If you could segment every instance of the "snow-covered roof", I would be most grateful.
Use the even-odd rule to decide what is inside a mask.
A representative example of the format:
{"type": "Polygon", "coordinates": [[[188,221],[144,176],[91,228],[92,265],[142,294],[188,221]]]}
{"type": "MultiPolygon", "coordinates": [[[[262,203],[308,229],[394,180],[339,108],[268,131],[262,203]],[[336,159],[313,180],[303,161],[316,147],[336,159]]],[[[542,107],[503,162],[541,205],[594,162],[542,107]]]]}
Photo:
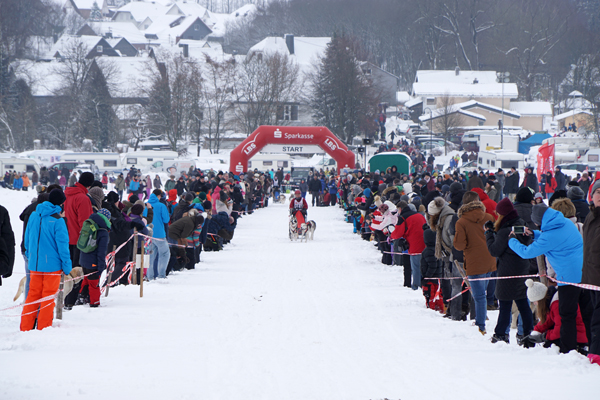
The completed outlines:
{"type": "Polygon", "coordinates": [[[57,71],[61,66],[62,63],[55,61],[36,61],[21,59],[10,64],[17,78],[22,79],[27,83],[31,90],[32,95],[36,97],[53,96],[63,87],[63,79],[57,71]]]}
{"type": "Polygon", "coordinates": [[[148,40],[145,36],[144,31],[140,31],[133,21],[129,22],[101,21],[103,22],[91,22],[87,24],[99,35],[106,35],[107,33],[111,33],[113,37],[125,37],[131,44],[147,44],[148,40]]]}
{"type": "MultiPolygon", "coordinates": [[[[474,100],[468,100],[470,101],[455,104],[450,107],[451,112],[457,112],[453,110],[456,110],[462,114],[480,119],[481,116],[485,122],[486,119],[482,116],[469,110],[480,109],[490,112],[493,112],[498,114],[502,114],[502,108],[474,100]],[[473,115],[469,115],[467,112],[471,113],[473,115]]],[[[433,119],[437,118],[445,114],[445,108],[436,108],[431,114],[433,119]]],[[[504,115],[513,118],[519,118],[522,116],[518,113],[510,110],[504,109],[504,115]]],[[[418,118],[422,121],[427,121],[431,118],[429,113],[426,113],[422,116],[418,118]]]]}
{"type": "Polygon", "coordinates": [[[455,70],[418,70],[415,82],[422,83],[447,84],[472,84],[476,78],[480,84],[496,84],[496,71],[459,71],[458,76],[455,70]]]}
{"type": "Polygon", "coordinates": [[[564,113],[557,115],[554,117],[554,121],[558,121],[563,120],[570,117],[573,117],[574,115],[585,114],[592,116],[593,116],[593,113],[587,110],[580,109],[576,109],[574,110],[568,111],[564,113]]]}
{"type": "Polygon", "coordinates": [[[103,38],[96,36],[79,36],[69,35],[65,34],[60,37],[50,50],[50,51],[45,54],[44,58],[49,60],[55,57],[58,53],[64,57],[70,53],[73,49],[81,43],[88,52],[92,50],[103,38]]]}
{"type": "Polygon", "coordinates": [[[414,98],[404,103],[405,107],[410,108],[422,103],[423,102],[422,98],[414,98]]]}
{"type": "Polygon", "coordinates": [[[510,110],[518,113],[524,116],[530,116],[532,115],[537,116],[541,115],[548,116],[552,116],[552,107],[551,103],[547,102],[510,102],[510,110]]]}
{"type": "Polygon", "coordinates": [[[403,104],[407,102],[411,99],[410,94],[406,91],[397,91],[396,94],[396,101],[403,104]]]}
{"type": "Polygon", "coordinates": [[[207,11],[207,9],[199,4],[195,2],[181,1],[177,1],[172,4],[169,8],[169,12],[174,9],[178,9],[183,15],[193,16],[192,15],[196,16],[203,17],[207,11]]]}
{"type": "Polygon", "coordinates": [[[144,97],[143,89],[149,89],[152,80],[150,70],[154,61],[148,57],[112,57],[108,59],[100,59],[98,63],[101,69],[109,69],[112,75],[108,86],[111,97],[131,98],[132,97],[144,97]]]}
{"type": "MultiPolygon", "coordinates": [[[[452,114],[457,113],[473,118],[478,119],[476,120],[486,121],[486,119],[483,115],[459,108],[458,105],[453,105],[447,110],[447,114],[452,114]]],[[[430,113],[428,112],[418,118],[421,122],[425,122],[432,119],[434,120],[443,116],[446,115],[446,110],[443,108],[439,108],[434,110],[430,113]]]]}
{"type": "Polygon", "coordinates": [[[453,83],[449,82],[427,83],[415,82],[413,85],[413,93],[417,96],[442,96],[447,95],[453,97],[475,97],[479,98],[492,97],[502,97],[503,92],[505,98],[514,98],[518,97],[518,86],[514,83],[507,83],[503,84],[499,83],[453,83]],[[504,90],[501,88],[504,84],[504,90]]]}
{"type": "Polygon", "coordinates": [[[213,31],[212,36],[223,36],[227,30],[227,25],[244,19],[250,20],[254,18],[257,9],[255,5],[252,4],[248,4],[243,6],[229,14],[225,14],[208,12],[209,18],[205,22],[209,28],[213,31]]]}
{"type": "Polygon", "coordinates": [[[88,9],[92,9],[94,3],[95,1],[101,10],[104,2],[103,0],[72,0],[75,4],[79,10],[88,9]]]}
{"type": "MultiPolygon", "coordinates": [[[[331,41],[331,37],[294,37],[294,54],[290,55],[304,71],[311,69],[315,61],[325,53],[327,46],[331,41]]],[[[265,54],[274,53],[290,54],[285,39],[280,37],[267,37],[249,49],[248,56],[256,52],[261,52],[265,54]]]]}
{"type": "MultiPolygon", "coordinates": [[[[589,101],[581,96],[574,95],[576,96],[571,96],[564,100],[558,103],[556,107],[560,110],[569,109],[593,109],[593,104],[589,101]]],[[[579,94],[580,92],[575,91],[579,94]]]]}
{"type": "Polygon", "coordinates": [[[185,17],[181,15],[176,15],[166,14],[168,15],[150,16],[148,18],[151,22],[149,27],[142,32],[145,34],[157,34],[165,30],[170,29],[170,25],[174,23],[179,20],[183,21],[185,17]]]}
{"type": "Polygon", "coordinates": [[[579,91],[575,90],[570,93],[569,94],[570,97],[583,97],[583,94],[579,91]]]}
{"type": "Polygon", "coordinates": [[[115,16],[121,12],[129,12],[137,22],[141,22],[147,17],[157,16],[161,15],[165,15],[169,8],[155,1],[132,1],[116,10],[115,16]]]}

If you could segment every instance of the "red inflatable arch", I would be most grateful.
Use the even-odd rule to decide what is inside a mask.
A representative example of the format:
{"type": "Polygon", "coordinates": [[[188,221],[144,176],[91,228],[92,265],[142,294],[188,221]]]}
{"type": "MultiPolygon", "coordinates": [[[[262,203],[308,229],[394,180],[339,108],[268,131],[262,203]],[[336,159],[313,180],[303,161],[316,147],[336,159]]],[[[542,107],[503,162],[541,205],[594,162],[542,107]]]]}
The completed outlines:
{"type": "Polygon", "coordinates": [[[269,144],[296,145],[318,145],[337,162],[338,169],[343,168],[349,168],[353,169],[355,166],[355,156],[353,152],[349,150],[345,144],[326,127],[303,127],[281,126],[260,126],[230,153],[230,171],[236,174],[247,172],[249,159],[256,154],[265,146],[269,144]]]}

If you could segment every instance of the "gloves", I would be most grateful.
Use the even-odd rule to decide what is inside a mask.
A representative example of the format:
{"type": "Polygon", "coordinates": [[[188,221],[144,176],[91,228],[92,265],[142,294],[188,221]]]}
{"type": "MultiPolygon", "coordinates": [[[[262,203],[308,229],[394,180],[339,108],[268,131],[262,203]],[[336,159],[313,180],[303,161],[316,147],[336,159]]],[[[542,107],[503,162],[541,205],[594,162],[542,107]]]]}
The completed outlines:
{"type": "Polygon", "coordinates": [[[494,222],[492,221],[487,221],[484,225],[485,230],[486,228],[486,233],[492,231],[490,232],[494,232],[495,227],[494,226],[494,222]]]}
{"type": "Polygon", "coordinates": [[[146,226],[142,223],[138,221],[131,221],[130,224],[130,229],[137,229],[138,231],[142,231],[145,227],[146,226]]]}
{"type": "Polygon", "coordinates": [[[388,244],[391,244],[393,240],[392,241],[391,236],[388,236],[386,240],[388,244]]]}

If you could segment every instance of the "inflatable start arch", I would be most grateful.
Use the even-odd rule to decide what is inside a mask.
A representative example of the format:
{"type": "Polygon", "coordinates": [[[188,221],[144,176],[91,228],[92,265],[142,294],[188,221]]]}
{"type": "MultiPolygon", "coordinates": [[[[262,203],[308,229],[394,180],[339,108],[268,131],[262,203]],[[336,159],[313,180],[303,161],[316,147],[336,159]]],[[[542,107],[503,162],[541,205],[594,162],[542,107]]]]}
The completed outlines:
{"type": "Polygon", "coordinates": [[[349,150],[345,144],[326,127],[306,127],[284,126],[260,126],[230,153],[230,171],[236,174],[247,172],[249,159],[256,154],[265,146],[269,144],[288,145],[318,145],[337,162],[337,168],[355,168],[355,156],[353,152],[349,150]]]}

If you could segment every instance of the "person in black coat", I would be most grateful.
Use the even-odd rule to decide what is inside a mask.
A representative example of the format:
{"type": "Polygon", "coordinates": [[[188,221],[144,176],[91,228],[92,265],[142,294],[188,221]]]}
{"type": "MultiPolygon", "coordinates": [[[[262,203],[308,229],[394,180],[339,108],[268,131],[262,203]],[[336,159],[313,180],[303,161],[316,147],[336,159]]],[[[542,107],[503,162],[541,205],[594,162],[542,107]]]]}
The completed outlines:
{"type": "Polygon", "coordinates": [[[436,294],[438,291],[439,286],[437,280],[425,279],[426,278],[443,278],[443,260],[438,260],[435,256],[436,232],[432,230],[426,225],[424,227],[424,242],[426,246],[421,255],[421,262],[420,266],[422,278],[421,283],[423,294],[426,299],[426,307],[437,311],[444,312],[443,300],[441,295],[436,300],[436,294]]]}
{"type": "MultiPolygon", "coordinates": [[[[529,271],[529,261],[520,257],[508,246],[508,242],[511,237],[516,237],[523,245],[528,245],[532,241],[531,237],[521,234],[515,235],[512,231],[515,226],[523,227],[525,223],[518,215],[509,199],[505,198],[497,204],[496,211],[499,217],[494,225],[491,221],[486,224],[486,240],[488,249],[491,255],[497,258],[497,273],[499,277],[527,275],[529,271]]],[[[513,300],[516,304],[523,320],[523,336],[527,337],[533,328],[533,316],[527,300],[527,287],[525,283],[525,278],[515,278],[511,279],[499,279],[496,284],[495,295],[499,301],[499,315],[492,342],[504,341],[508,343],[513,300]]],[[[527,347],[528,343],[519,342],[527,347]]]]}
{"type": "Polygon", "coordinates": [[[2,261],[0,264],[0,287],[2,282],[2,278],[7,278],[11,276],[13,270],[15,254],[15,242],[14,233],[11,226],[9,212],[2,206],[0,206],[0,238],[2,239],[2,243],[0,243],[0,247],[2,247],[2,261]]]}
{"type": "Polygon", "coordinates": [[[537,176],[536,176],[532,167],[529,167],[525,169],[525,171],[526,175],[522,185],[520,186],[524,187],[528,187],[532,189],[536,193],[540,191],[537,176]]]}
{"type": "Polygon", "coordinates": [[[181,196],[187,189],[185,182],[183,178],[184,177],[180,177],[176,184],[175,183],[175,188],[177,191],[178,196],[181,196]]]}
{"type": "Polygon", "coordinates": [[[90,307],[98,307],[100,304],[100,291],[99,282],[100,276],[106,268],[106,264],[105,259],[107,254],[108,248],[111,213],[106,209],[101,209],[88,217],[98,225],[97,238],[97,246],[95,250],[88,253],[81,251],[79,261],[85,276],[81,285],[80,294],[85,293],[85,288],[89,287],[89,301],[90,307]]]}
{"type": "Polygon", "coordinates": [[[463,196],[466,192],[463,188],[462,184],[458,182],[454,182],[454,183],[450,185],[450,190],[449,205],[456,213],[462,204],[462,200],[463,196]]]}
{"type": "Polygon", "coordinates": [[[567,178],[562,171],[560,166],[555,166],[555,171],[554,178],[556,182],[556,190],[566,190],[567,180],[567,178]]]}

